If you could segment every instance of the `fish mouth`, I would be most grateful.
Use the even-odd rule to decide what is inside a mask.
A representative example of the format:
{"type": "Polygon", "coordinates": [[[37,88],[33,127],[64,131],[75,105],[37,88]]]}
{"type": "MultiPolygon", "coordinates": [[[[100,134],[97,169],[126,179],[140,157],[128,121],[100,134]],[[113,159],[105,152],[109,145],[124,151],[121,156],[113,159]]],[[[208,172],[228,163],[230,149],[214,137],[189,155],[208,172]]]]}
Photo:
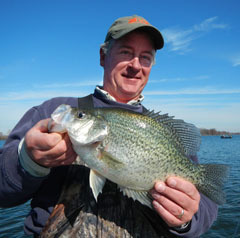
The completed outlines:
{"type": "Polygon", "coordinates": [[[89,145],[98,146],[98,144],[102,142],[103,138],[104,139],[108,132],[108,129],[106,125],[100,125],[93,119],[92,119],[85,121],[81,121],[80,126],[77,122],[75,126],[71,125],[67,128],[67,130],[70,136],[70,138],[74,138],[72,140],[76,141],[79,145],[83,145],[85,146],[89,145]],[[100,127],[97,129],[96,131],[96,127],[100,127]]]}
{"type": "MultiPolygon", "coordinates": [[[[93,120],[89,120],[84,122],[82,120],[81,123],[81,127],[80,125],[81,130],[81,134],[87,135],[89,131],[92,127],[94,123],[94,122],[93,120]]],[[[74,130],[72,131],[76,132],[74,131],[78,132],[78,130],[75,130],[73,127],[74,130]]],[[[69,128],[69,132],[70,130],[72,128],[69,128]]]]}
{"type": "Polygon", "coordinates": [[[50,119],[48,123],[48,132],[53,133],[51,132],[56,132],[62,134],[66,132],[67,131],[65,125],[59,124],[52,119],[50,119]]]}
{"type": "Polygon", "coordinates": [[[94,122],[92,121],[94,120],[90,120],[88,121],[84,121],[86,122],[81,121],[81,125],[80,128],[81,128],[79,131],[79,127],[78,123],[75,129],[75,127],[71,127],[71,125],[70,124],[68,128],[67,126],[68,133],[73,137],[77,138],[77,141],[81,144],[86,144],[90,143],[86,141],[88,141],[89,130],[91,130],[91,128],[94,122]]]}

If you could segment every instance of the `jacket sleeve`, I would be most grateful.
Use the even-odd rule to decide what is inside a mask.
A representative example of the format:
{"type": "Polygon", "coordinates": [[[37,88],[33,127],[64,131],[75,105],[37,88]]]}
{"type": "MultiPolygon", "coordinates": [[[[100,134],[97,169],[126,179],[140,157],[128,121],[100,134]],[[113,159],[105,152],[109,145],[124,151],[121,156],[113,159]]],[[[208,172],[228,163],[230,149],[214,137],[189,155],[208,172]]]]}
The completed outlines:
{"type": "Polygon", "coordinates": [[[9,136],[4,146],[0,150],[0,207],[9,207],[18,205],[23,203],[30,199],[34,193],[39,187],[46,176],[40,177],[36,177],[31,175],[23,169],[19,161],[19,157],[18,148],[20,142],[25,135],[27,131],[35,125],[39,120],[44,119],[43,117],[41,118],[38,108],[34,107],[27,112],[19,122],[13,130],[9,136]]]}

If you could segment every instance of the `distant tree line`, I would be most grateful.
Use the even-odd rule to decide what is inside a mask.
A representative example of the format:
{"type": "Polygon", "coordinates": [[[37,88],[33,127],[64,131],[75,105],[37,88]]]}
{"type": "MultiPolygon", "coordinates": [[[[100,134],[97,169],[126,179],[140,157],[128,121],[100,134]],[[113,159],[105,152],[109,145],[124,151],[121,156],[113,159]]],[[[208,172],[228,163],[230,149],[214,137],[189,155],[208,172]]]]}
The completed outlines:
{"type": "Polygon", "coordinates": [[[0,132],[0,140],[6,140],[8,136],[3,134],[4,133],[0,132]]]}
{"type": "Polygon", "coordinates": [[[207,135],[239,135],[240,133],[240,132],[234,133],[226,131],[218,131],[214,128],[210,129],[200,128],[200,131],[201,135],[204,135],[202,136],[207,135]]]}

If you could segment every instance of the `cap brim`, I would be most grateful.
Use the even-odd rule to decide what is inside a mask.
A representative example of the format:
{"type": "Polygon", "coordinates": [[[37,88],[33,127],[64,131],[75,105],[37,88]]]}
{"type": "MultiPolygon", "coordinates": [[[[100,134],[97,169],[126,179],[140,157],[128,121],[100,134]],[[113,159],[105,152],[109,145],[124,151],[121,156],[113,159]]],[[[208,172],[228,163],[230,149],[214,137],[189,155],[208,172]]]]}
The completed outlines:
{"type": "MultiPolygon", "coordinates": [[[[142,25],[138,26],[134,25],[136,26],[131,29],[129,29],[129,28],[124,31],[116,32],[116,33],[111,35],[112,38],[114,39],[118,39],[135,30],[141,29],[147,32],[150,36],[154,44],[156,50],[163,48],[164,44],[164,40],[162,36],[162,35],[159,30],[154,27],[150,25],[146,26],[147,25],[142,25]]],[[[105,41],[106,41],[108,37],[106,37],[105,41]]]]}
{"type": "Polygon", "coordinates": [[[163,48],[164,44],[164,40],[161,33],[159,33],[161,32],[154,27],[152,26],[142,26],[136,29],[141,29],[149,33],[150,33],[151,38],[154,43],[156,49],[160,49],[163,48]]]}

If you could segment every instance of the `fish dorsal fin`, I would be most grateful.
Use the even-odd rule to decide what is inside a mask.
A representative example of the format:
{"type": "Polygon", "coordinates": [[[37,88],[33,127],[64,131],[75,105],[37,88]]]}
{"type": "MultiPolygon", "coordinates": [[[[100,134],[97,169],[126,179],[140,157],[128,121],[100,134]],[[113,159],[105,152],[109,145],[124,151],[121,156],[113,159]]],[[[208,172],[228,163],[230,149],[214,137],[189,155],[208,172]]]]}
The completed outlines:
{"type": "Polygon", "coordinates": [[[188,156],[196,155],[197,152],[200,148],[201,141],[201,137],[200,130],[195,126],[193,124],[187,123],[182,120],[178,119],[174,119],[174,117],[167,114],[162,114],[161,116],[160,112],[155,113],[154,111],[149,111],[143,114],[152,118],[157,122],[166,126],[172,130],[178,138],[179,141],[183,148],[185,154],[188,156]]]}
{"type": "Polygon", "coordinates": [[[101,175],[95,171],[91,169],[90,172],[89,180],[90,186],[92,190],[95,200],[97,201],[97,196],[98,198],[99,193],[101,193],[106,181],[106,178],[101,175]]]}
{"type": "Polygon", "coordinates": [[[184,148],[185,154],[188,156],[192,156],[196,155],[197,151],[199,151],[201,142],[201,137],[200,130],[194,125],[193,124],[184,122],[183,120],[173,119],[173,123],[172,125],[178,136],[182,142],[182,144],[184,148]]]}
{"type": "Polygon", "coordinates": [[[140,202],[140,203],[149,207],[152,208],[152,204],[151,206],[152,200],[148,194],[148,192],[146,191],[133,190],[128,188],[119,186],[121,193],[122,191],[124,195],[128,197],[133,199],[134,201],[136,200],[140,202]]]}

